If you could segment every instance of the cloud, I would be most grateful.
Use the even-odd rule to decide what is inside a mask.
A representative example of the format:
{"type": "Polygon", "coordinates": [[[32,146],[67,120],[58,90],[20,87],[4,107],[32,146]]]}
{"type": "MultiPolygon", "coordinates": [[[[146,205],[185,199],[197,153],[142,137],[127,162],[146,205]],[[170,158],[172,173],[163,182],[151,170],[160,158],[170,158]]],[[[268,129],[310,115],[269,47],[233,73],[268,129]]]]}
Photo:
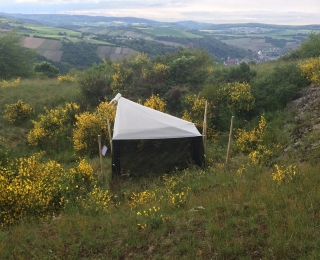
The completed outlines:
{"type": "Polygon", "coordinates": [[[316,16],[320,11],[320,5],[319,0],[307,0],[303,1],[299,0],[234,0],[172,0],[143,0],[77,0],[56,0],[52,1],[36,0],[13,0],[9,2],[6,0],[0,0],[0,12],[43,13],[85,14],[92,15],[117,16],[126,16],[137,17],[162,21],[172,21],[191,20],[214,23],[219,22],[246,22],[255,21],[263,23],[277,23],[282,24],[288,22],[295,25],[298,21],[301,24],[320,24],[320,17],[316,16]],[[307,18],[305,13],[311,14],[307,18]],[[295,13],[294,17],[289,13],[295,13]]]}

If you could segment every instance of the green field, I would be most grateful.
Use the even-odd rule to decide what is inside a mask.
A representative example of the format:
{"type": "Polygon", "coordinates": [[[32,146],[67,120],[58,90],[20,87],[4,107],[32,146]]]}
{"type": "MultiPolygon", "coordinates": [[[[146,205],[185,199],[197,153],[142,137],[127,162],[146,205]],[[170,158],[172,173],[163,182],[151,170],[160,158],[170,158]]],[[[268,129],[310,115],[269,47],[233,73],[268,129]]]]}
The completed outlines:
{"type": "Polygon", "coordinates": [[[41,36],[62,38],[64,36],[75,37],[80,37],[82,33],[62,28],[53,27],[24,23],[22,24],[13,22],[9,22],[10,25],[14,27],[22,26],[29,30],[22,30],[19,32],[23,33],[23,32],[27,33],[31,35],[41,36]],[[59,35],[59,33],[63,34],[65,35],[59,35]]]}
{"type": "Polygon", "coordinates": [[[174,28],[168,27],[146,27],[148,28],[141,27],[137,27],[140,31],[157,36],[170,36],[174,37],[193,38],[200,38],[203,37],[186,31],[174,28]]]}

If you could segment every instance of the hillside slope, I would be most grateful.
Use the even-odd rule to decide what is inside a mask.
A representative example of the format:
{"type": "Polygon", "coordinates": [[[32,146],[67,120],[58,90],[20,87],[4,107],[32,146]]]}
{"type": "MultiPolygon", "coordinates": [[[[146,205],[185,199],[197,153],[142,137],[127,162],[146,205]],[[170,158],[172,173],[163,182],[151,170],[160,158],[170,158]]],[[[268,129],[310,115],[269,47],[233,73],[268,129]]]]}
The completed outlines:
{"type": "Polygon", "coordinates": [[[290,132],[291,139],[291,143],[285,148],[285,152],[289,153],[293,152],[298,155],[300,160],[303,161],[307,160],[317,162],[320,154],[320,87],[316,85],[312,85],[300,91],[300,97],[287,105],[286,112],[294,115],[294,121],[286,125],[285,129],[290,132]]]}

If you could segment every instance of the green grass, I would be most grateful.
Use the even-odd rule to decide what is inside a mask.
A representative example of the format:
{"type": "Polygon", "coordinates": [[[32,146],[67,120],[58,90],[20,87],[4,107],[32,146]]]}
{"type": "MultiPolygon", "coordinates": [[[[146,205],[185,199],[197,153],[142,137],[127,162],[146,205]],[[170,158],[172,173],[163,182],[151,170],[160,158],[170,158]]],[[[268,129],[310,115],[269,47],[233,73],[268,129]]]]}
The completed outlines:
{"type": "MultiPolygon", "coordinates": [[[[51,37],[55,36],[59,37],[58,33],[66,33],[66,36],[72,37],[73,36],[81,36],[81,34],[82,33],[71,30],[70,30],[63,28],[54,27],[44,26],[32,24],[22,24],[23,26],[36,32],[30,34],[41,36],[39,35],[51,37]]],[[[10,24],[13,26],[17,26],[17,24],[10,24]]]]}
{"type": "Polygon", "coordinates": [[[15,103],[20,99],[31,107],[35,109],[36,114],[32,119],[37,120],[37,115],[45,112],[45,107],[49,110],[54,108],[60,105],[64,106],[66,102],[72,102],[81,103],[81,96],[76,83],[62,84],[58,83],[57,79],[25,79],[20,81],[19,86],[6,88],[0,87],[0,136],[6,137],[3,144],[13,150],[15,154],[21,151],[28,151],[29,148],[26,142],[26,137],[32,126],[31,122],[26,122],[22,125],[16,126],[11,125],[4,117],[5,105],[15,103]]]}

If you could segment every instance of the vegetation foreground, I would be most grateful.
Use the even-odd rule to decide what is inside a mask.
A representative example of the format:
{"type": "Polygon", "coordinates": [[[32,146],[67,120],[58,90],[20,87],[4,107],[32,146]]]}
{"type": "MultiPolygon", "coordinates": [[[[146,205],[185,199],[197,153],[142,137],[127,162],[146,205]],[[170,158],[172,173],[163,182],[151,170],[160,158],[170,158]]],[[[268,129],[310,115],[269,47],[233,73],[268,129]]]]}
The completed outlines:
{"type": "Polygon", "coordinates": [[[309,40],[296,51],[278,61],[259,65],[243,63],[235,67],[228,68],[215,63],[207,53],[201,50],[184,50],[151,59],[142,53],[118,62],[103,61],[83,71],[70,70],[67,75],[60,75],[58,69],[48,62],[34,63],[27,59],[25,64],[17,62],[32,55],[12,44],[19,39],[12,32],[0,39],[13,55],[16,67],[5,66],[0,75],[0,182],[0,259],[318,259],[320,255],[319,228],[320,193],[319,188],[318,104],[319,90],[306,102],[315,105],[309,109],[288,109],[287,104],[313,87],[307,87],[312,82],[317,90],[320,82],[319,77],[320,34],[311,34],[309,40]],[[158,174],[112,178],[110,152],[103,159],[104,171],[100,165],[97,136],[101,135],[104,144],[108,145],[109,135],[106,118],[113,124],[116,109],[107,102],[118,92],[131,99],[151,108],[167,112],[193,122],[201,131],[205,104],[208,100],[206,165],[202,168],[191,166],[187,169],[158,174]],[[229,159],[226,163],[230,118],[235,115],[233,140],[229,159]]]}
{"type": "Polygon", "coordinates": [[[272,178],[272,171],[250,166],[237,174],[235,170],[210,166],[207,170],[191,169],[168,176],[135,180],[130,179],[110,184],[114,191],[112,195],[92,192],[92,196],[83,208],[71,204],[63,214],[49,216],[46,220],[39,223],[24,221],[18,226],[2,231],[0,248],[2,259],[317,259],[320,253],[319,246],[319,210],[320,202],[318,168],[305,164],[301,164],[296,170],[297,174],[286,178],[295,177],[290,181],[284,181],[280,184],[272,178]]]}

